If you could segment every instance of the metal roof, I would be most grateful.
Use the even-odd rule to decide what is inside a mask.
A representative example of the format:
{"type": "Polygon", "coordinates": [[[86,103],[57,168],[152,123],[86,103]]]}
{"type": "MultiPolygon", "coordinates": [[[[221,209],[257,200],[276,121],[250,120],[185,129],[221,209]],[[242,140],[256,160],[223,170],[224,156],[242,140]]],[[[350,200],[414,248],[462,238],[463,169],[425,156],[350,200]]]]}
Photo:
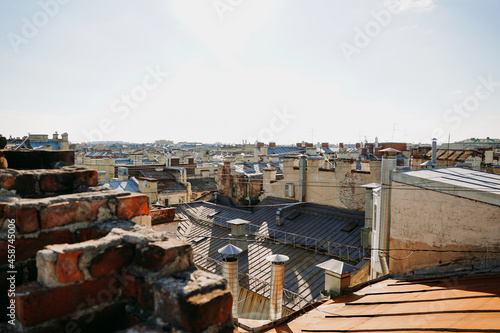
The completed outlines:
{"type": "Polygon", "coordinates": [[[285,324],[279,325],[268,332],[378,332],[500,332],[500,274],[490,275],[447,278],[443,279],[395,280],[390,279],[370,285],[352,294],[338,296],[315,309],[285,324]]]}
{"type": "Polygon", "coordinates": [[[393,173],[393,180],[397,182],[415,186],[431,190],[436,191],[500,206],[500,175],[463,168],[452,167],[446,168],[425,169],[399,172],[393,173]]]}
{"type": "Polygon", "coordinates": [[[266,168],[273,168],[277,170],[277,175],[283,174],[282,169],[282,162],[270,162],[266,163],[262,162],[250,163],[245,162],[243,163],[236,163],[234,166],[234,170],[235,172],[253,176],[256,175],[262,175],[262,170],[266,168]]]}
{"type": "Polygon", "coordinates": [[[278,254],[291,258],[285,265],[284,288],[299,295],[303,301],[299,303],[301,307],[307,302],[322,298],[321,293],[324,289],[324,270],[316,266],[332,258],[325,254],[327,249],[319,248],[327,244],[331,255],[347,256],[356,263],[364,256],[360,250],[360,230],[364,224],[364,215],[359,213],[333,207],[307,203],[288,210],[282,215],[284,223],[280,226],[275,226],[276,210],[297,201],[274,198],[266,198],[251,212],[205,202],[193,202],[178,208],[178,215],[186,220],[180,222],[178,232],[180,238],[192,242],[197,265],[204,265],[207,261],[207,257],[218,260],[222,260],[218,250],[228,244],[231,220],[238,219],[251,221],[246,227],[249,238],[248,250],[239,255],[239,270],[257,279],[270,283],[271,264],[265,258],[271,255],[278,254]],[[340,231],[348,224],[355,224],[354,230],[348,232],[340,231]],[[299,210],[301,214],[292,220],[287,218],[299,210]]]}
{"type": "Polygon", "coordinates": [[[192,192],[200,192],[213,191],[217,191],[217,183],[214,178],[195,178],[193,179],[188,179],[187,181],[192,184],[191,185],[192,192]]]}
{"type": "MultiPolygon", "coordinates": [[[[291,153],[305,153],[306,149],[301,147],[293,146],[277,146],[275,147],[268,147],[268,155],[280,155],[280,157],[287,155],[291,153]]],[[[261,151],[260,147],[257,147],[257,150],[261,151]]]]}
{"type": "Polygon", "coordinates": [[[139,188],[137,179],[133,177],[132,176],[129,180],[125,181],[114,181],[106,183],[103,186],[125,191],[135,192],[139,192],[139,188]]]}
{"type": "MultiPolygon", "coordinates": [[[[322,298],[321,293],[324,289],[324,271],[315,265],[330,259],[325,255],[313,253],[307,250],[284,244],[258,241],[252,237],[248,245],[248,250],[240,254],[238,258],[239,271],[247,274],[256,279],[269,284],[271,276],[271,263],[264,258],[273,254],[280,254],[291,258],[285,263],[284,282],[284,288],[300,295],[305,301],[297,304],[296,311],[310,301],[322,298]]],[[[228,244],[230,229],[219,226],[209,226],[190,221],[188,216],[180,212],[179,216],[186,219],[179,224],[178,232],[180,238],[191,243],[195,254],[195,263],[202,266],[207,262],[204,258],[208,257],[221,261],[221,256],[217,251],[228,244]],[[193,240],[205,235],[205,238],[195,244],[193,240]]],[[[260,294],[265,297],[269,297],[268,290],[262,294],[257,290],[251,290],[260,294]]]]}

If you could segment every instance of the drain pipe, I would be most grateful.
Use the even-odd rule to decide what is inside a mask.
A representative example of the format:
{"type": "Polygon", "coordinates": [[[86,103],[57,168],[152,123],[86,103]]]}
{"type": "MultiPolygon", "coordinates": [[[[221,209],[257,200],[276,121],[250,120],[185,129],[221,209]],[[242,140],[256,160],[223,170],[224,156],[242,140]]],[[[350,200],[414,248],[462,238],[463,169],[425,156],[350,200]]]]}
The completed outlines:
{"type": "MultiPolygon", "coordinates": [[[[396,156],[383,156],[382,160],[381,189],[381,219],[380,242],[381,248],[385,251],[389,249],[390,224],[391,222],[391,214],[390,210],[391,196],[392,176],[393,172],[396,168],[396,156]]],[[[381,261],[384,268],[384,258],[385,260],[385,270],[389,271],[388,262],[389,262],[388,253],[384,251],[384,257],[381,261]]]]}
{"type": "Polygon", "coordinates": [[[438,139],[434,138],[432,140],[432,162],[434,165],[435,166],[437,162],[437,140],[438,139]]]}
{"type": "Polygon", "coordinates": [[[271,262],[271,275],[270,298],[270,305],[269,320],[274,321],[280,319],[282,316],[282,310],[283,302],[282,298],[283,292],[283,288],[284,266],[285,262],[289,260],[289,257],[284,255],[277,254],[266,257],[267,261],[271,262]]]}
{"type": "Polygon", "coordinates": [[[233,319],[237,320],[238,316],[238,305],[239,293],[238,270],[238,256],[243,251],[239,248],[231,244],[229,244],[218,250],[222,257],[222,274],[224,278],[228,281],[228,287],[231,292],[233,297],[232,312],[233,319]]]}
{"type": "Polygon", "coordinates": [[[301,155],[299,158],[299,176],[300,192],[299,197],[300,201],[305,202],[306,196],[306,187],[305,189],[306,183],[306,169],[307,159],[305,155],[301,155]]]}

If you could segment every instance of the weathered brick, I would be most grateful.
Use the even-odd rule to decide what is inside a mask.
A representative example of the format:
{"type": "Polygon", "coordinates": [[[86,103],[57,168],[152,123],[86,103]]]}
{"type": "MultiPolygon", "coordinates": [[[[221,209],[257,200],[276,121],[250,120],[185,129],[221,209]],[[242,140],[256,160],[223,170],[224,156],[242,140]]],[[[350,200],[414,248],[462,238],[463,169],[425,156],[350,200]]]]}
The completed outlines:
{"type": "Polygon", "coordinates": [[[4,170],[0,171],[0,188],[5,188],[3,189],[9,190],[13,189],[15,185],[15,172],[8,170],[4,170]]]}
{"type": "Polygon", "coordinates": [[[2,202],[0,202],[0,220],[3,220],[4,216],[5,207],[9,204],[2,202]]]}
{"type": "Polygon", "coordinates": [[[40,213],[40,225],[42,229],[52,228],[69,224],[75,221],[75,217],[76,213],[75,205],[69,202],[63,202],[59,203],[51,204],[45,207],[41,208],[40,213]]]}
{"type": "Polygon", "coordinates": [[[67,191],[72,189],[72,185],[73,183],[71,174],[63,172],[58,171],[58,172],[52,171],[54,172],[46,172],[40,176],[40,190],[43,192],[54,192],[67,191]]]}
{"type": "Polygon", "coordinates": [[[197,270],[192,272],[185,272],[158,280],[155,286],[155,315],[167,322],[171,323],[177,328],[186,331],[197,333],[201,332],[207,329],[211,331],[228,332],[232,332],[232,317],[231,313],[232,301],[232,296],[226,285],[226,281],[221,277],[217,275],[197,270]]]}
{"type": "Polygon", "coordinates": [[[98,210],[102,207],[107,207],[107,199],[101,200],[83,201],[72,203],[75,208],[75,214],[74,218],[75,222],[92,222],[97,220],[98,210]]]}
{"type": "Polygon", "coordinates": [[[52,170],[44,173],[40,176],[40,190],[43,192],[57,192],[73,190],[82,185],[89,186],[97,186],[98,175],[96,170],[52,170]]]}
{"type": "Polygon", "coordinates": [[[147,196],[143,195],[131,194],[131,195],[120,197],[118,197],[117,215],[119,218],[123,218],[128,219],[136,216],[145,215],[149,215],[149,207],[148,200],[147,196]]]}
{"type": "MultiPolygon", "coordinates": [[[[47,245],[55,244],[72,243],[76,241],[75,235],[68,230],[59,230],[47,233],[40,233],[37,238],[17,238],[14,245],[16,246],[16,261],[22,261],[28,259],[32,259],[36,257],[36,253],[47,245]]],[[[7,257],[8,241],[0,241],[0,264],[4,264],[7,263],[7,257]]]]}
{"type": "Polygon", "coordinates": [[[117,282],[115,277],[108,276],[98,280],[93,280],[77,284],[52,289],[44,287],[37,282],[30,283],[19,287],[16,294],[16,316],[23,326],[30,326],[73,313],[77,310],[81,310],[113,299],[119,291],[117,282]]]}
{"type": "Polygon", "coordinates": [[[36,182],[35,174],[26,172],[18,175],[17,176],[15,180],[15,189],[17,193],[21,195],[34,194],[36,191],[36,186],[37,180],[36,182]]]}
{"type": "Polygon", "coordinates": [[[133,261],[134,257],[135,248],[133,244],[125,244],[109,249],[103,253],[98,255],[92,260],[90,269],[92,277],[97,278],[114,273],[114,272],[123,268],[133,261]]]}
{"type": "Polygon", "coordinates": [[[75,188],[81,185],[90,186],[97,186],[98,184],[98,172],[95,170],[80,170],[82,171],[77,171],[75,174],[74,186],[75,188]]]}
{"type": "MultiPolygon", "coordinates": [[[[166,265],[173,262],[177,259],[184,256],[192,256],[192,249],[189,243],[174,239],[169,239],[168,241],[145,244],[138,244],[136,254],[136,263],[146,269],[158,271],[166,265]]],[[[189,268],[187,267],[183,267],[182,270],[189,268]]]]}
{"type": "Polygon", "coordinates": [[[79,241],[82,242],[101,238],[107,235],[108,231],[101,230],[94,228],[87,228],[85,229],[81,229],[80,232],[80,236],[79,241]]]}
{"type": "Polygon", "coordinates": [[[58,280],[64,283],[69,283],[76,282],[84,280],[84,276],[83,272],[79,269],[78,264],[78,260],[83,251],[73,251],[71,252],[67,252],[59,253],[55,268],[56,278],[57,276],[58,280]]]}
{"type": "Polygon", "coordinates": [[[28,233],[38,231],[39,229],[38,213],[37,209],[33,207],[29,207],[21,205],[7,205],[5,208],[5,212],[4,214],[6,218],[12,219],[16,219],[16,224],[18,228],[20,233],[28,233]]]}

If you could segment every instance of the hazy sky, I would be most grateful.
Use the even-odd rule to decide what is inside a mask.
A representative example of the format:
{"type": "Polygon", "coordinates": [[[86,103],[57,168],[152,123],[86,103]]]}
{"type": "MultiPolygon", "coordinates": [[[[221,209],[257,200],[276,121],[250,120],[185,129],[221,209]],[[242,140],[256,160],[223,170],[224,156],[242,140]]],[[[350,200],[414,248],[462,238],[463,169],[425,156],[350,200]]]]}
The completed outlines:
{"type": "Polygon", "coordinates": [[[150,142],[156,139],[211,142],[274,141],[280,144],[302,141],[354,142],[366,140],[428,142],[435,136],[442,141],[479,137],[500,137],[500,19],[500,1],[492,0],[364,0],[164,0],[160,1],[106,0],[0,0],[0,134],[18,136],[34,133],[68,132],[70,141],[111,140],[150,142]]]}

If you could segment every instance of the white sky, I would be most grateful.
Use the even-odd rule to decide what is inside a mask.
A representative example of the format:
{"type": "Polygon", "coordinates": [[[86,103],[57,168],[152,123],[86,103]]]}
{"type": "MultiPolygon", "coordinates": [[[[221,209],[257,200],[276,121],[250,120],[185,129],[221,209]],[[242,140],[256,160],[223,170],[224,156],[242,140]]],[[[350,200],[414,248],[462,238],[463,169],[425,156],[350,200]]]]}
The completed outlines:
{"type": "Polygon", "coordinates": [[[307,141],[339,143],[367,140],[424,142],[428,144],[433,136],[454,141],[472,137],[500,137],[500,67],[499,60],[500,2],[483,0],[353,0],[189,0],[138,1],[128,0],[51,0],[29,1],[0,0],[0,134],[18,136],[34,133],[68,132],[72,143],[94,139],[150,142],[159,139],[208,142],[275,141],[279,144],[307,141]],[[156,72],[156,81],[150,72],[156,72]]]}

